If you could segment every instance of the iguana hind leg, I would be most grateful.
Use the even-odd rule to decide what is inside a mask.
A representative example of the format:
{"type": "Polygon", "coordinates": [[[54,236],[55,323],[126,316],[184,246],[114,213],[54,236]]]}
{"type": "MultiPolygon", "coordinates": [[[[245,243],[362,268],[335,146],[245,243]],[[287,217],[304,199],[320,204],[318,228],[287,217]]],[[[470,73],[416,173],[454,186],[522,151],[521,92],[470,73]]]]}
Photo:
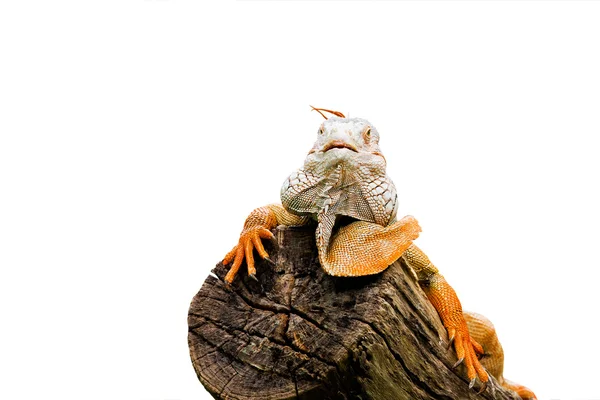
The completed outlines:
{"type": "Polygon", "coordinates": [[[496,333],[494,326],[489,319],[480,314],[469,312],[463,312],[471,337],[483,347],[484,352],[479,361],[486,370],[504,387],[517,393],[521,399],[536,399],[535,394],[528,388],[505,379],[503,375],[504,353],[496,333]]]}

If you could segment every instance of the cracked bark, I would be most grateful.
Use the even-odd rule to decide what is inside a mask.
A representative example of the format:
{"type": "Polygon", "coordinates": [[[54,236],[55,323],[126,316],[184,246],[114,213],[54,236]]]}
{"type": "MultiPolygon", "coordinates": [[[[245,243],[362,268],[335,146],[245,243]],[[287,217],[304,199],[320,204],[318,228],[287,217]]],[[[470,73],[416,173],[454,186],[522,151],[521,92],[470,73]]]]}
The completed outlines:
{"type": "Polygon", "coordinates": [[[248,278],[243,267],[230,288],[222,282],[227,270],[220,262],[213,271],[218,278],[209,275],[191,303],[188,319],[189,330],[188,339],[192,363],[202,384],[216,399],[383,399],[512,399],[512,394],[498,387],[479,395],[469,389],[464,368],[451,369],[456,360],[455,352],[446,349],[447,335],[435,311],[419,287],[407,266],[398,260],[380,275],[357,278],[337,278],[326,275],[319,266],[314,241],[314,231],[309,228],[279,227],[275,231],[277,243],[264,243],[275,265],[256,258],[258,283],[248,278]]]}

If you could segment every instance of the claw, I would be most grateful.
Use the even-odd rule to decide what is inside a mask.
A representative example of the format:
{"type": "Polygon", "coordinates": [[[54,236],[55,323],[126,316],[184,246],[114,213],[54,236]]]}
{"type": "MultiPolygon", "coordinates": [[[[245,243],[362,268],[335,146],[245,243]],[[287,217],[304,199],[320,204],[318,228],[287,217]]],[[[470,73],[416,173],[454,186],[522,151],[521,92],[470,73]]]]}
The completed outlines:
{"type": "Polygon", "coordinates": [[[264,257],[264,260],[271,264],[272,265],[274,265],[275,267],[276,263],[268,257],[264,257]]]}
{"type": "Polygon", "coordinates": [[[279,242],[276,236],[274,235],[272,235],[269,239],[273,245],[277,248],[279,248],[279,242]]]}
{"type": "Polygon", "coordinates": [[[447,347],[447,349],[450,349],[451,347],[454,342],[455,338],[454,334],[453,336],[450,337],[449,340],[447,347]]]}
{"type": "Polygon", "coordinates": [[[248,277],[256,282],[260,282],[259,281],[256,276],[255,274],[248,274],[248,277]]]}
{"type": "Polygon", "coordinates": [[[476,377],[472,379],[471,380],[469,384],[469,389],[473,389],[474,386],[477,378],[476,377]]]}
{"type": "Polygon", "coordinates": [[[482,394],[486,390],[488,383],[485,381],[483,381],[480,389],[477,393],[478,394],[482,394]]]}
{"type": "Polygon", "coordinates": [[[455,364],[454,364],[452,368],[454,369],[458,367],[464,360],[464,357],[463,357],[459,359],[458,360],[455,364]]]}

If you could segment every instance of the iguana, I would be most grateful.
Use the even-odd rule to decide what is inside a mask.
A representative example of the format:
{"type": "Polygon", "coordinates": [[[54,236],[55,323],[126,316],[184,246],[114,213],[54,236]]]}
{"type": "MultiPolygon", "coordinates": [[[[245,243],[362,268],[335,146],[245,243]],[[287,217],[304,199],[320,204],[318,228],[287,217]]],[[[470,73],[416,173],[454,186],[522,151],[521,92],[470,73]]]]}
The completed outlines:
{"type": "Polygon", "coordinates": [[[397,221],[398,202],[395,186],[386,173],[386,161],[379,147],[379,134],[372,124],[362,118],[347,118],[340,112],[312,107],[326,119],[318,129],[317,139],[307,156],[303,166],[288,177],[281,188],[281,204],[272,204],[253,210],[246,220],[237,245],[224,257],[223,264],[233,263],[225,278],[230,285],[245,258],[249,276],[255,276],[254,250],[264,259],[270,259],[260,240],[273,238],[271,230],[278,225],[297,226],[317,221],[316,236],[319,262],[327,273],[334,276],[362,276],[380,273],[401,256],[415,273],[421,287],[438,313],[449,335],[449,348],[453,343],[458,359],[455,367],[464,362],[472,389],[478,378],[481,384],[480,393],[484,391],[489,381],[488,373],[492,374],[501,385],[517,393],[522,399],[536,399],[534,393],[526,387],[511,382],[503,378],[503,351],[491,322],[481,315],[462,311],[462,306],[455,292],[421,249],[412,243],[421,230],[416,219],[409,215],[397,221]],[[485,349],[486,359],[479,360],[485,349]],[[322,112],[334,114],[329,119],[322,112]]]}

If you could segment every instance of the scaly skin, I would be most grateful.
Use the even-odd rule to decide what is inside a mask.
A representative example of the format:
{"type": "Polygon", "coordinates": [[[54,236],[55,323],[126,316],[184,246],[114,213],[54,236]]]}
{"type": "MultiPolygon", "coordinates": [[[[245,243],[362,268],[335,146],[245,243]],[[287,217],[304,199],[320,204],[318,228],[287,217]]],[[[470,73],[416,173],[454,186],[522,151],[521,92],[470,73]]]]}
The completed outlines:
{"type": "Polygon", "coordinates": [[[396,221],[397,197],[395,186],[386,173],[386,162],[378,146],[379,136],[375,128],[366,120],[345,118],[338,112],[319,127],[317,140],[308,154],[303,166],[287,178],[281,189],[282,205],[274,204],[255,209],[247,218],[238,243],[223,259],[224,265],[234,262],[224,280],[231,284],[245,258],[249,275],[255,276],[253,252],[255,248],[260,257],[269,259],[260,239],[273,238],[270,230],[279,225],[304,225],[316,220],[316,241],[320,264],[328,274],[336,276],[360,276],[380,273],[401,256],[416,273],[420,285],[438,313],[454,346],[458,359],[457,365],[464,362],[471,388],[479,378],[481,385],[480,391],[484,391],[489,380],[485,367],[504,386],[515,391],[524,399],[536,397],[529,389],[505,380],[502,375],[503,354],[492,324],[477,314],[463,313],[461,304],[455,292],[424,253],[411,242],[419,236],[420,228],[414,217],[408,216],[396,221]],[[478,359],[485,352],[488,356],[484,363],[478,359]]]}
{"type": "Polygon", "coordinates": [[[470,312],[464,312],[463,315],[467,323],[468,328],[472,338],[482,345],[486,355],[481,359],[481,363],[486,370],[497,379],[502,386],[517,393],[521,399],[536,399],[535,394],[525,386],[517,384],[508,380],[503,377],[504,353],[495,331],[493,324],[485,317],[479,314],[470,312]]]}

